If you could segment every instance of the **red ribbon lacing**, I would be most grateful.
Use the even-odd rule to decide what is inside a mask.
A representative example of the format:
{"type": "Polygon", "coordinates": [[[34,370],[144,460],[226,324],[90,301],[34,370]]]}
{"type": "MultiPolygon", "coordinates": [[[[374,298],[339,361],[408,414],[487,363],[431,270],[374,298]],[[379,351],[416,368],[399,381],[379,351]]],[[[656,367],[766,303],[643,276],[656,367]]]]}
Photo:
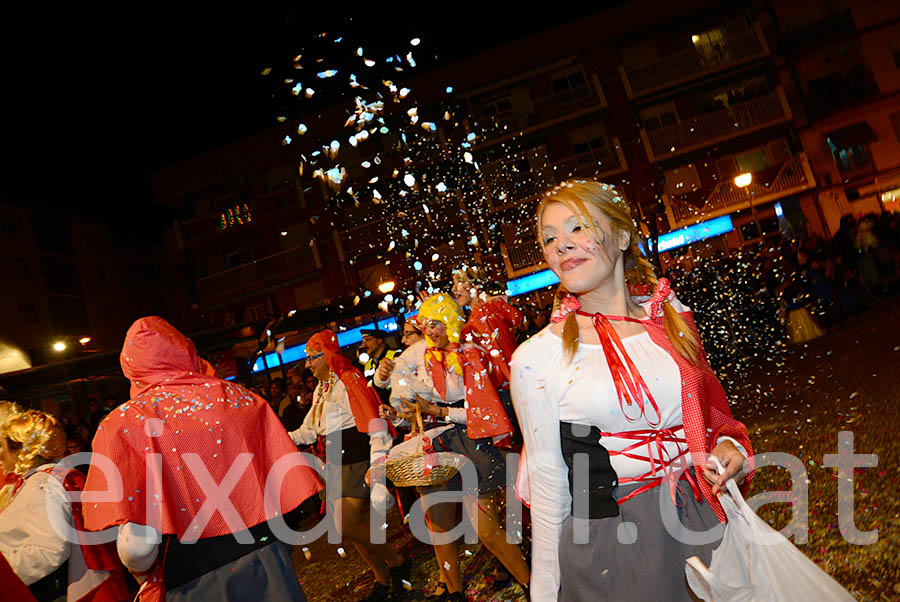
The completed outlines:
{"type": "MultiPolygon", "coordinates": [[[[602,437],[612,437],[635,441],[631,445],[619,451],[609,450],[609,456],[621,456],[649,463],[650,467],[649,471],[639,476],[618,479],[618,484],[644,483],[644,485],[617,500],[619,505],[640,494],[660,485],[664,482],[668,483],[673,504],[679,505],[676,499],[676,490],[682,493],[678,480],[676,471],[672,470],[670,466],[690,453],[684,435],[683,425],[671,428],[661,429],[650,429],[613,433],[601,432],[602,437]],[[675,456],[671,456],[664,443],[675,443],[679,445],[680,451],[675,456]],[[646,455],[636,453],[646,446],[646,455]],[[681,431],[681,437],[675,434],[681,431]],[[660,472],[664,473],[660,476],[655,476],[660,472]]],[[[687,479],[696,500],[701,502],[702,496],[698,483],[689,471],[683,471],[683,478],[687,479]]]]}
{"type": "Polygon", "coordinates": [[[642,324],[641,320],[623,316],[607,316],[600,313],[592,314],[577,310],[577,314],[591,318],[604,351],[615,387],[620,407],[625,418],[633,423],[643,416],[651,427],[660,425],[661,415],[658,406],[643,378],[628,354],[618,334],[612,326],[610,320],[627,321],[642,324]],[[629,417],[624,407],[636,404],[641,412],[635,418],[629,417]],[[656,413],[655,421],[646,415],[644,401],[645,397],[656,413]]]}

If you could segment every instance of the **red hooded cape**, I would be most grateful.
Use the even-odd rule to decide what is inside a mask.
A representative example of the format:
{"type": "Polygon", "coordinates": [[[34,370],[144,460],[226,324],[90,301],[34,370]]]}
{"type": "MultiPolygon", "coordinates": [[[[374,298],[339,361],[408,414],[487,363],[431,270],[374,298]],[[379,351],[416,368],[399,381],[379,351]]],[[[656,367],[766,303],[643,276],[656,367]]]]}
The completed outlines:
{"type": "MultiPolygon", "coordinates": [[[[220,485],[239,454],[251,454],[248,464],[228,496],[246,529],[292,510],[322,488],[316,473],[305,462],[284,472],[279,499],[268,508],[264,502],[264,485],[273,465],[282,458],[299,452],[266,401],[235,384],[203,373],[193,343],[159,316],[136,320],[127,333],[120,359],[124,375],[131,381],[131,400],[114,409],[101,423],[93,441],[94,455],[110,458],[122,477],[124,493],[120,500],[84,504],[83,513],[87,530],[98,530],[128,522],[152,526],[162,533],[202,539],[234,532],[217,509],[204,528],[187,530],[208,496],[214,499],[218,492],[207,493],[184,458],[188,454],[197,454],[208,475],[198,467],[197,476],[220,485]],[[161,454],[161,471],[155,470],[154,454],[161,454]],[[148,464],[152,482],[147,479],[148,464]]],[[[107,479],[96,459],[92,462],[85,487],[86,492],[107,491],[107,479]]]]}
{"type": "Polygon", "coordinates": [[[501,373],[507,382],[510,374],[509,362],[516,347],[516,333],[524,320],[523,314],[500,297],[494,297],[476,305],[472,311],[462,331],[461,341],[475,343],[485,349],[488,361],[493,368],[501,373]]]}
{"type": "MultiPolygon", "coordinates": [[[[348,359],[342,355],[335,333],[328,328],[312,336],[306,343],[307,358],[322,352],[331,371],[335,373],[345,386],[357,428],[361,433],[369,433],[371,427],[377,430],[381,430],[386,422],[379,418],[378,409],[381,404],[378,394],[370,387],[368,382],[360,370],[354,367],[348,359]],[[375,419],[378,423],[371,423],[375,419]]],[[[392,436],[397,436],[391,425],[387,423],[392,436]]]]}

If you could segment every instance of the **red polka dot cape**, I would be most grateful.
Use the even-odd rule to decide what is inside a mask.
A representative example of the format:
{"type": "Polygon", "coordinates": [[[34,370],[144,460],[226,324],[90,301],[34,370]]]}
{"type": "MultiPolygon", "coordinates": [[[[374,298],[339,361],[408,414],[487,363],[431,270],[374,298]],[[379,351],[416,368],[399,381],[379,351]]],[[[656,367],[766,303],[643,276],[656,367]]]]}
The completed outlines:
{"type": "MultiPolygon", "coordinates": [[[[696,366],[689,363],[676,349],[666,334],[662,311],[648,320],[642,321],[652,341],[670,354],[678,366],[682,381],[682,409],[684,430],[693,464],[698,471],[702,470],[708,456],[720,436],[732,437],[744,447],[749,457],[749,471],[745,484],[749,484],[754,466],[752,448],[746,426],[733,417],[723,387],[710,366],[701,345],[696,366]]],[[[698,474],[697,480],[704,497],[708,501],[722,523],[726,521],[724,510],[705,479],[698,474]]],[[[680,314],[699,341],[700,339],[691,311],[685,311],[680,314]]]]}
{"type": "Polygon", "coordinates": [[[82,504],[86,529],[97,530],[130,522],[152,526],[160,532],[191,540],[219,536],[240,531],[292,510],[321,489],[321,481],[299,455],[286,460],[298,450],[266,401],[239,386],[203,373],[193,343],[159,316],[136,320],[127,333],[120,360],[123,372],[131,382],[131,399],[112,411],[101,423],[93,441],[94,455],[85,486],[85,492],[104,492],[114,483],[113,474],[121,475],[122,495],[107,495],[111,500],[82,504]],[[237,515],[214,508],[203,526],[204,515],[194,521],[209,496],[216,503],[228,488],[228,478],[235,482],[226,498],[232,503],[237,515]],[[266,501],[265,488],[271,473],[273,485],[280,478],[280,490],[274,490],[266,501]]]}

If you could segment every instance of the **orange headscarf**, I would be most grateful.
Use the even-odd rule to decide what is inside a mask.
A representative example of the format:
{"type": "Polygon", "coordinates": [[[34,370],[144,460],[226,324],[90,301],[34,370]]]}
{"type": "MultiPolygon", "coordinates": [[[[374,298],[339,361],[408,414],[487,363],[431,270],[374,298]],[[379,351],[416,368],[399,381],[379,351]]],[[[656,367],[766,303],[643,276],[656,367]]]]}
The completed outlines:
{"type": "Polygon", "coordinates": [[[350,405],[358,431],[365,433],[370,432],[370,426],[374,430],[380,430],[383,423],[378,414],[378,408],[382,404],[377,394],[371,387],[360,370],[354,367],[348,359],[342,355],[335,333],[328,328],[312,336],[306,343],[307,358],[322,352],[331,371],[335,373],[344,385],[347,391],[350,405]],[[373,424],[372,420],[380,421],[373,424]]]}

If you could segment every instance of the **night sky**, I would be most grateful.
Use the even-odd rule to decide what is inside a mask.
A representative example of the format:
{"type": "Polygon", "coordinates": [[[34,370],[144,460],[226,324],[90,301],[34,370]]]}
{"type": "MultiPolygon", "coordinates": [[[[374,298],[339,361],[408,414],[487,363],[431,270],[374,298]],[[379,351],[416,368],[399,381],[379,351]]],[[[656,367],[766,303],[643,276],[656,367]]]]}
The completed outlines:
{"type": "Polygon", "coordinates": [[[286,63],[321,32],[365,42],[367,51],[388,53],[408,49],[411,37],[422,38],[420,57],[428,50],[431,65],[461,58],[588,14],[584,9],[548,16],[536,10],[530,15],[513,14],[513,10],[472,5],[472,13],[455,4],[450,13],[433,14],[414,9],[388,9],[388,5],[361,5],[354,10],[327,10],[339,4],[323,3],[323,8],[265,12],[256,7],[224,8],[220,3],[213,12],[181,7],[161,11],[156,4],[146,6],[147,12],[117,13],[79,6],[53,10],[43,7],[6,9],[0,44],[3,79],[2,137],[5,157],[0,194],[27,202],[108,217],[115,230],[148,239],[169,225],[174,214],[152,204],[148,172],[271,127],[284,102],[283,92],[275,95],[275,81],[260,76],[263,67],[286,63]]]}

